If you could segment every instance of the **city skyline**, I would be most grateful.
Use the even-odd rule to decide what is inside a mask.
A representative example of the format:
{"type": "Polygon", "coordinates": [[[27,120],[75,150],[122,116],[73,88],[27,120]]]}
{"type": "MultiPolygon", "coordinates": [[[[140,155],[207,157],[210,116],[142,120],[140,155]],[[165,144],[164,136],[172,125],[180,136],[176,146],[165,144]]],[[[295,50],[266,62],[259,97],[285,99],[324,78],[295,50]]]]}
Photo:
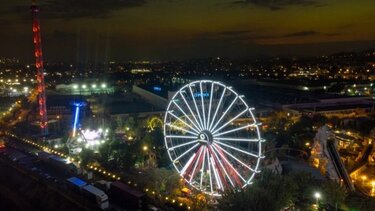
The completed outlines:
{"type": "MultiPolygon", "coordinates": [[[[324,55],[342,51],[358,51],[375,46],[375,29],[368,26],[374,25],[375,3],[368,0],[354,1],[321,1],[317,0],[269,1],[226,1],[134,1],[130,0],[122,1],[113,0],[104,2],[98,1],[83,1],[39,1],[45,61],[96,62],[114,60],[169,60],[221,56],[233,58],[265,57],[274,56],[299,56],[324,55]]],[[[0,55],[10,57],[16,56],[26,61],[33,61],[32,51],[30,5],[25,1],[3,2],[0,18],[2,47],[0,55]]]]}

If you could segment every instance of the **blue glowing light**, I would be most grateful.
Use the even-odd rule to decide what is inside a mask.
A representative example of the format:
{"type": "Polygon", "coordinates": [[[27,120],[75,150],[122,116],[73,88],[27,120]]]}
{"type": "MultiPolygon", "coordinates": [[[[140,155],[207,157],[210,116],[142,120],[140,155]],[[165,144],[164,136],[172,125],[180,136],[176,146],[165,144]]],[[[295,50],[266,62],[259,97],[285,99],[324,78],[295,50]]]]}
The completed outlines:
{"type": "Polygon", "coordinates": [[[153,89],[155,91],[161,91],[162,89],[162,88],[158,86],[154,86],[153,89]]]}
{"type": "Polygon", "coordinates": [[[197,98],[197,97],[201,97],[202,94],[203,96],[204,97],[209,97],[209,93],[207,92],[202,92],[204,93],[197,92],[199,93],[194,93],[194,97],[197,98]]]}
{"type": "Polygon", "coordinates": [[[76,133],[77,123],[78,125],[79,112],[80,108],[81,107],[77,106],[76,105],[75,112],[73,127],[73,135],[71,136],[75,137],[76,133]]]}
{"type": "Polygon", "coordinates": [[[76,102],[72,104],[75,108],[75,112],[73,126],[73,131],[72,136],[74,137],[76,136],[76,132],[79,122],[79,118],[80,108],[86,105],[84,102],[76,102]]]}

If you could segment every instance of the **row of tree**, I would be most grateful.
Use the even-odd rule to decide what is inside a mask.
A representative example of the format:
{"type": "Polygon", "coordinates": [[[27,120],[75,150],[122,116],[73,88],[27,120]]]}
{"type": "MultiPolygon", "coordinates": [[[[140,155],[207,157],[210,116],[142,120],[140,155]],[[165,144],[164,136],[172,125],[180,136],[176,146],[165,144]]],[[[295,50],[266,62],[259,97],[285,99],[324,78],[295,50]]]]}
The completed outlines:
{"type": "Polygon", "coordinates": [[[263,171],[258,177],[253,184],[241,190],[228,191],[224,193],[222,198],[218,201],[218,209],[231,211],[236,210],[245,210],[250,211],[267,210],[271,211],[288,210],[311,210],[314,203],[316,203],[316,198],[314,198],[314,193],[319,192],[321,196],[319,203],[319,208],[327,210],[355,210],[370,211],[374,210],[375,204],[375,200],[370,198],[365,198],[352,195],[347,195],[346,190],[341,186],[335,182],[327,180],[323,181],[317,180],[307,173],[296,173],[288,175],[282,175],[274,174],[269,171],[263,171]]]}

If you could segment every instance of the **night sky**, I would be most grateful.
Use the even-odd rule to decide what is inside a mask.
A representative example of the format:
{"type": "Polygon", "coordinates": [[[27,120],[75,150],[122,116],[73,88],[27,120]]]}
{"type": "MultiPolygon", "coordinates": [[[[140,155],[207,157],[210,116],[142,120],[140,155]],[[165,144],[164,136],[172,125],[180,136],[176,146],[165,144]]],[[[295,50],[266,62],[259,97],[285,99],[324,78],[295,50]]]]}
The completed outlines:
{"type": "MultiPolygon", "coordinates": [[[[148,59],[153,60],[164,59],[168,60],[220,56],[236,58],[267,56],[298,56],[328,54],[334,52],[366,49],[375,47],[375,0],[210,0],[45,0],[39,2],[41,9],[40,15],[43,41],[44,55],[46,61],[95,62],[114,60],[137,60],[148,59]]],[[[15,57],[28,62],[33,61],[32,47],[31,18],[29,8],[31,1],[19,0],[1,0],[0,15],[0,56],[15,57]]]]}

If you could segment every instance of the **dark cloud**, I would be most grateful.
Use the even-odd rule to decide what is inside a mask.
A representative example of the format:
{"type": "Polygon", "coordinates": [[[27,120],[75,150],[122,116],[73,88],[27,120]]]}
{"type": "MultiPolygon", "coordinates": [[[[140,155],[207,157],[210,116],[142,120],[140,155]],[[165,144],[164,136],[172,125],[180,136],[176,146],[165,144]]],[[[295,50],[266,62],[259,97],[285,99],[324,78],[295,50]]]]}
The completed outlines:
{"type": "Polygon", "coordinates": [[[235,35],[242,35],[251,33],[254,31],[248,30],[234,30],[232,31],[225,31],[219,32],[219,34],[224,35],[234,36],[235,35]]]}
{"type": "Polygon", "coordinates": [[[272,10],[279,10],[289,6],[308,6],[321,7],[325,5],[321,4],[320,4],[318,0],[237,0],[232,2],[233,4],[242,5],[254,5],[268,8],[272,10]]]}
{"type": "Polygon", "coordinates": [[[324,35],[329,36],[335,36],[344,35],[342,33],[338,33],[334,32],[335,33],[327,33],[324,35]]]}
{"type": "Polygon", "coordinates": [[[193,37],[193,40],[203,42],[203,41],[216,42],[228,42],[233,43],[254,42],[258,40],[280,39],[283,38],[293,38],[313,36],[316,35],[335,36],[342,35],[339,33],[323,33],[311,30],[302,31],[285,34],[277,35],[266,35],[262,33],[258,34],[253,31],[240,30],[238,31],[226,31],[218,32],[204,33],[198,34],[193,37]]]}
{"type": "Polygon", "coordinates": [[[299,31],[301,32],[296,32],[287,34],[282,37],[302,37],[315,35],[319,34],[319,32],[313,31],[299,31]]]}
{"type": "Polygon", "coordinates": [[[283,37],[287,37],[285,38],[292,37],[304,37],[316,35],[331,36],[336,36],[343,35],[343,33],[333,32],[329,33],[325,33],[309,30],[311,31],[303,31],[297,32],[286,34],[285,35],[280,37],[280,38],[283,37]]]}
{"type": "MultiPolygon", "coordinates": [[[[54,19],[71,19],[87,17],[92,18],[106,18],[110,17],[112,12],[115,11],[127,8],[134,8],[143,6],[148,2],[145,0],[47,0],[38,2],[38,4],[42,12],[41,15],[43,18],[54,19]]],[[[10,13],[15,13],[19,14],[23,18],[30,18],[29,9],[29,5],[20,5],[11,7],[8,11],[10,13]]]]}

